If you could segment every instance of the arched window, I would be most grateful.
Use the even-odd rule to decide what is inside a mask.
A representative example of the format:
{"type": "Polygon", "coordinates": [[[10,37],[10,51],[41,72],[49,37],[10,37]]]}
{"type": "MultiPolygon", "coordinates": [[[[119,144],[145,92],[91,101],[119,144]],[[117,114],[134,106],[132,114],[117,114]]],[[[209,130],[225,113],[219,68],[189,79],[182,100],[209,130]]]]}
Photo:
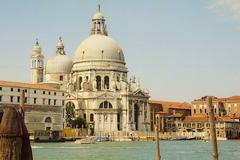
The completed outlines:
{"type": "Polygon", "coordinates": [[[46,123],[52,123],[52,121],[51,117],[47,117],[45,120],[46,123]]]}
{"type": "Polygon", "coordinates": [[[109,89],[109,78],[110,77],[106,76],[104,78],[104,87],[105,89],[109,89]]]}
{"type": "Polygon", "coordinates": [[[97,90],[101,90],[101,77],[100,76],[96,76],[96,88],[97,90]]]}
{"type": "Polygon", "coordinates": [[[80,78],[79,76],[79,90],[82,90],[82,81],[83,81],[81,76],[80,78]]]}
{"type": "Polygon", "coordinates": [[[106,101],[105,101],[101,103],[99,107],[100,108],[113,108],[112,104],[110,102],[106,101]]]}
{"type": "Polygon", "coordinates": [[[94,114],[92,112],[90,115],[90,121],[93,122],[94,120],[94,114]]]}

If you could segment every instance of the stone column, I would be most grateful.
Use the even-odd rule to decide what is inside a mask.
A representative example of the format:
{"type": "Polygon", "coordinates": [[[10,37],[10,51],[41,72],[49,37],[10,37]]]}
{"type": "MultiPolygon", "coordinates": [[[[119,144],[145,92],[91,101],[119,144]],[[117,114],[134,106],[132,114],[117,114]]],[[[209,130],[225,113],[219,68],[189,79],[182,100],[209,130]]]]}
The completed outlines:
{"type": "Polygon", "coordinates": [[[142,123],[141,127],[142,125],[141,130],[145,131],[146,130],[145,123],[145,114],[144,116],[145,109],[145,105],[143,101],[142,106],[142,121],[141,125],[142,123]]]}
{"type": "Polygon", "coordinates": [[[134,114],[135,110],[134,105],[131,106],[132,110],[132,126],[133,128],[131,129],[135,130],[136,129],[135,124],[135,115],[134,114]]]}

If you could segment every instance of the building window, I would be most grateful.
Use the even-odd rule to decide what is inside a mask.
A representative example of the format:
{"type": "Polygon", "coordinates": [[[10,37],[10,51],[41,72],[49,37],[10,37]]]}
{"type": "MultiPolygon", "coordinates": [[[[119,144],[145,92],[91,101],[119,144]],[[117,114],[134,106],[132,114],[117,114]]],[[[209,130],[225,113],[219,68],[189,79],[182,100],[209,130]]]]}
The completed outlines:
{"type": "Polygon", "coordinates": [[[27,89],[25,89],[25,93],[27,93],[27,89]]]}
{"type": "Polygon", "coordinates": [[[51,99],[48,99],[48,105],[52,104],[51,103],[51,99]]]}
{"type": "Polygon", "coordinates": [[[200,105],[199,109],[199,113],[202,113],[202,105],[200,105]]]}
{"type": "Polygon", "coordinates": [[[45,123],[52,123],[52,121],[51,117],[47,117],[45,120],[45,123]]]}
{"type": "Polygon", "coordinates": [[[11,88],[11,91],[13,91],[13,88],[11,88]]]}
{"type": "Polygon", "coordinates": [[[27,103],[27,97],[25,97],[25,103],[27,103]]]}
{"type": "Polygon", "coordinates": [[[63,75],[60,75],[59,80],[62,81],[63,81],[63,75]]]}
{"type": "Polygon", "coordinates": [[[104,87],[105,89],[109,89],[109,78],[110,77],[106,76],[104,78],[104,87]]]}
{"type": "Polygon", "coordinates": [[[11,96],[10,97],[10,102],[13,102],[13,98],[15,97],[11,96]]]}
{"type": "Polygon", "coordinates": [[[2,87],[0,87],[0,90],[2,90],[2,87]]]}
{"type": "Polygon", "coordinates": [[[54,99],[54,105],[56,105],[56,99],[54,99]]]}
{"type": "Polygon", "coordinates": [[[19,92],[20,92],[20,89],[16,90],[19,92]]]}
{"type": "Polygon", "coordinates": [[[62,93],[62,96],[64,96],[64,93],[62,93]]]}
{"type": "Polygon", "coordinates": [[[96,88],[97,90],[101,90],[101,77],[100,76],[96,76],[96,88]]]}
{"type": "Polygon", "coordinates": [[[90,115],[90,121],[93,122],[94,120],[94,114],[92,112],[90,115]]]}
{"type": "Polygon", "coordinates": [[[101,103],[99,107],[100,108],[113,108],[112,104],[110,102],[106,101],[105,101],[101,103]]]}
{"type": "Polygon", "coordinates": [[[38,99],[34,98],[34,104],[36,104],[36,100],[38,99]]]}
{"type": "Polygon", "coordinates": [[[36,90],[34,90],[34,94],[36,94],[36,90]]]}
{"type": "Polygon", "coordinates": [[[79,90],[82,90],[82,77],[79,77],[79,90]]]}
{"type": "Polygon", "coordinates": [[[48,92],[49,95],[51,95],[51,92],[48,92]]]}
{"type": "Polygon", "coordinates": [[[0,102],[2,102],[2,95],[0,95],[0,102]]]}
{"type": "Polygon", "coordinates": [[[43,94],[45,94],[45,91],[43,91],[43,94]]]}
{"type": "Polygon", "coordinates": [[[62,106],[64,106],[65,105],[65,101],[63,99],[62,101],[62,106]]]}
{"type": "Polygon", "coordinates": [[[56,92],[54,92],[54,95],[56,95],[56,92]]]}
{"type": "Polygon", "coordinates": [[[43,99],[43,105],[45,105],[45,103],[46,99],[44,97],[43,99]]]}
{"type": "Polygon", "coordinates": [[[17,101],[19,104],[20,100],[20,96],[17,97],[17,101]]]}

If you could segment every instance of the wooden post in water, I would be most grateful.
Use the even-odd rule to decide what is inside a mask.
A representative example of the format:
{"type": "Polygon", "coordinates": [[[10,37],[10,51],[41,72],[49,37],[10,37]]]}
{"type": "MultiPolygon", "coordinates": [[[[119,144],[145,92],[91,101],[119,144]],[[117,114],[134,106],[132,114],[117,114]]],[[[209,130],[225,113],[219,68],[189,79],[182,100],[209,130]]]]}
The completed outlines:
{"type": "Polygon", "coordinates": [[[19,112],[22,114],[23,120],[24,122],[24,117],[25,115],[24,110],[25,96],[25,92],[26,91],[22,90],[21,89],[20,100],[19,112]]]}
{"type": "Polygon", "coordinates": [[[155,160],[160,160],[161,159],[160,152],[160,146],[159,142],[160,144],[159,137],[159,119],[157,116],[156,120],[155,129],[155,141],[156,145],[155,152],[155,160]]]}
{"type": "Polygon", "coordinates": [[[21,160],[21,156],[22,140],[21,135],[22,137],[22,131],[21,124],[18,120],[19,115],[14,107],[5,107],[3,110],[4,113],[2,119],[0,126],[0,160],[21,160]]]}
{"type": "Polygon", "coordinates": [[[207,102],[209,113],[209,117],[210,129],[210,133],[212,148],[212,160],[218,160],[218,150],[217,141],[216,134],[215,119],[214,113],[213,109],[214,110],[212,102],[212,98],[211,97],[207,97],[207,102]]]}
{"type": "Polygon", "coordinates": [[[31,145],[30,144],[29,135],[23,119],[24,113],[24,108],[23,110],[24,102],[24,92],[21,92],[21,103],[18,109],[14,107],[4,106],[3,109],[3,115],[2,119],[0,123],[0,160],[33,160],[32,153],[31,145]]]}

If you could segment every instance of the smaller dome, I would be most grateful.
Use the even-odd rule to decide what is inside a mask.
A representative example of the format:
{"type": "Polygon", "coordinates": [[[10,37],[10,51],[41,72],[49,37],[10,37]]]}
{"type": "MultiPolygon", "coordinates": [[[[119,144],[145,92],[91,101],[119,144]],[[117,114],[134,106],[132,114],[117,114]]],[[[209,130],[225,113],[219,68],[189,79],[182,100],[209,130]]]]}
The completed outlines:
{"type": "Polygon", "coordinates": [[[62,55],[58,54],[48,60],[46,66],[46,73],[49,74],[69,74],[71,71],[73,63],[71,59],[66,55],[62,55]]]}
{"type": "Polygon", "coordinates": [[[73,64],[72,60],[66,55],[64,49],[64,45],[60,36],[59,38],[56,47],[56,52],[55,56],[51,58],[47,61],[46,68],[46,74],[69,74],[71,71],[73,64]]]}

